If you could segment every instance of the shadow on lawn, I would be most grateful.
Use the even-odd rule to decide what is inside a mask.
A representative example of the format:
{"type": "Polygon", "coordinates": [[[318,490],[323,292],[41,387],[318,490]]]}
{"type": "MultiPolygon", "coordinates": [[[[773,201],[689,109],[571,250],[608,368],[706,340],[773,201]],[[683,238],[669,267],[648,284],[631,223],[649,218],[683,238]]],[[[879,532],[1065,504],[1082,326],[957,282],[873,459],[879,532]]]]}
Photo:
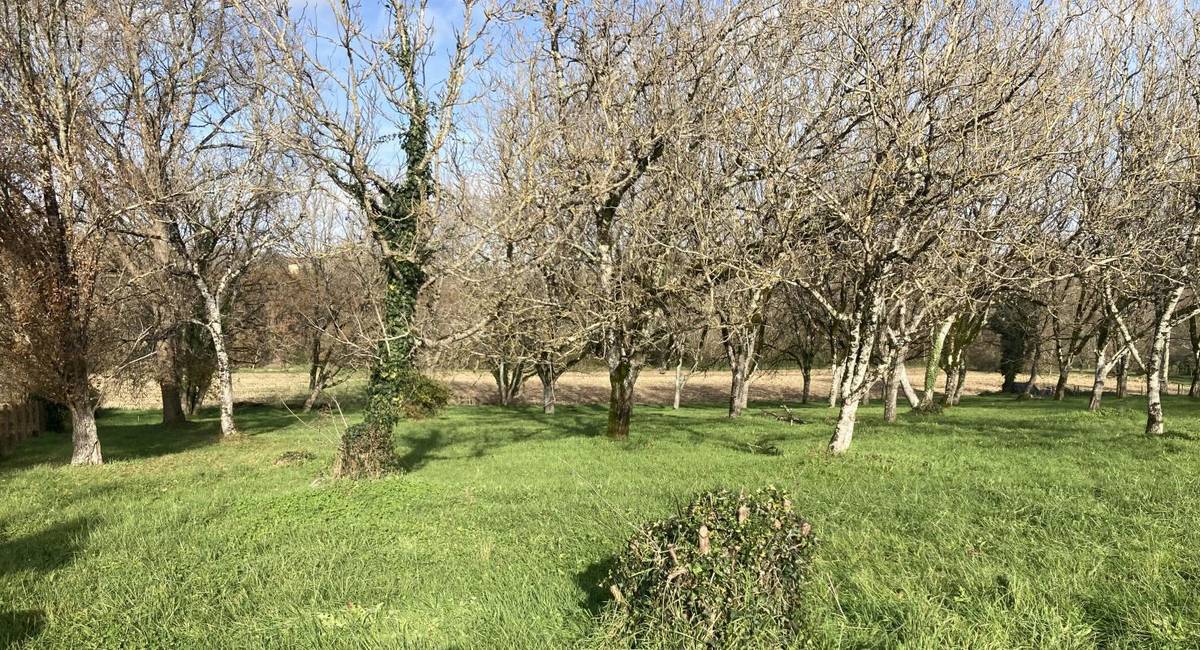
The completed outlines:
{"type": "Polygon", "coordinates": [[[615,558],[610,557],[593,562],[575,576],[576,584],[583,594],[581,605],[592,616],[598,615],[610,599],[610,594],[606,580],[615,563],[615,558]]]}
{"type": "MultiPolygon", "coordinates": [[[[482,458],[502,448],[519,444],[571,439],[604,438],[607,419],[606,406],[581,405],[562,407],[553,415],[543,414],[540,408],[520,406],[504,407],[489,406],[460,409],[445,417],[403,424],[396,432],[399,465],[407,472],[417,471],[434,461],[482,458]]],[[[666,411],[649,407],[635,413],[630,438],[625,441],[613,441],[614,445],[635,452],[647,444],[660,441],[717,447],[748,454],[780,455],[775,443],[806,437],[815,429],[789,425],[747,414],[742,421],[730,420],[713,408],[666,411]],[[744,423],[752,420],[756,426],[748,429],[744,423]]]]}
{"type": "Polygon", "coordinates": [[[93,522],[90,518],[79,517],[57,523],[39,532],[11,539],[0,540],[0,577],[26,571],[45,573],[62,568],[70,564],[82,548],[85,540],[90,534],[93,522]]]}
{"type": "MultiPolygon", "coordinates": [[[[159,413],[154,411],[101,410],[97,414],[98,433],[105,462],[135,460],[169,455],[217,443],[220,437],[219,414],[216,408],[204,408],[188,422],[170,426],[161,424],[159,413]]],[[[0,472],[43,464],[64,464],[69,460],[71,452],[71,436],[69,431],[46,433],[21,443],[11,456],[0,460],[0,472]]],[[[244,405],[235,411],[235,419],[241,433],[247,436],[255,436],[274,431],[297,423],[296,416],[281,408],[261,405],[244,405]]]]}
{"type": "MultiPolygon", "coordinates": [[[[42,531],[17,538],[0,540],[0,577],[27,571],[42,574],[62,568],[70,564],[82,549],[84,542],[90,533],[92,523],[89,519],[80,517],[56,524],[42,531]]],[[[34,639],[40,634],[45,624],[45,616],[42,610],[24,610],[0,611],[0,648],[17,648],[34,639]]]]}
{"type": "Polygon", "coordinates": [[[41,632],[45,624],[45,616],[43,610],[25,610],[21,611],[0,611],[0,648],[7,650],[18,648],[35,639],[41,632]]]}

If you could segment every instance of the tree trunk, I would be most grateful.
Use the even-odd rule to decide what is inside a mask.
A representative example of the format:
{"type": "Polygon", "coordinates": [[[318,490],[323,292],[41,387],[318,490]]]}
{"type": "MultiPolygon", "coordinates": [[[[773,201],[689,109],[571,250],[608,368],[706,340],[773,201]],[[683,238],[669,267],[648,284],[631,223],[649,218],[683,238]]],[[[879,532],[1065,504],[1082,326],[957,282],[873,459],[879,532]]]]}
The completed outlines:
{"type": "Polygon", "coordinates": [[[924,409],[932,407],[935,399],[936,382],[940,369],[940,357],[947,336],[954,322],[954,316],[943,321],[935,332],[931,342],[931,347],[928,353],[922,394],[917,408],[924,409]]]}
{"type": "Polygon", "coordinates": [[[898,394],[900,390],[900,373],[903,372],[903,361],[893,361],[892,366],[886,377],[884,392],[884,418],[885,422],[892,423],[897,420],[897,408],[898,394]]]}
{"type": "Polygon", "coordinates": [[[87,394],[80,396],[73,395],[69,402],[68,407],[72,416],[72,429],[73,450],[71,460],[71,465],[98,465],[102,463],[102,457],[95,419],[94,404],[87,394]]]}
{"type": "Polygon", "coordinates": [[[1197,316],[1191,316],[1188,320],[1192,370],[1191,375],[1191,380],[1188,392],[1188,397],[1193,398],[1200,397],[1200,329],[1197,325],[1197,316]]]}
{"type": "Polygon", "coordinates": [[[832,377],[830,391],[828,400],[830,408],[838,406],[841,399],[842,382],[846,364],[845,359],[834,363],[832,367],[832,377]]]}
{"type": "Polygon", "coordinates": [[[1055,388],[1053,399],[1057,401],[1062,401],[1065,399],[1070,373],[1070,367],[1060,367],[1058,378],[1055,388]]]}
{"type": "Polygon", "coordinates": [[[222,436],[226,438],[238,435],[234,420],[234,393],[232,383],[232,371],[231,364],[224,340],[223,331],[220,315],[215,306],[210,304],[208,308],[209,312],[209,321],[207,325],[213,343],[217,364],[217,372],[219,385],[220,407],[220,417],[222,436]]]}
{"type": "Polygon", "coordinates": [[[915,408],[919,405],[920,401],[919,397],[912,385],[907,372],[907,368],[905,363],[902,361],[898,367],[898,372],[900,385],[911,408],[915,408]]]}
{"type": "Polygon", "coordinates": [[[309,393],[304,403],[302,413],[309,413],[315,405],[322,392],[323,392],[326,384],[326,380],[323,371],[320,375],[314,378],[314,383],[311,385],[309,393]]]}
{"type": "Polygon", "coordinates": [[[676,365],[674,390],[673,403],[672,408],[675,410],[679,410],[681,403],[681,396],[682,390],[686,381],[682,370],[683,362],[682,355],[676,365]]]}
{"type": "MultiPolygon", "coordinates": [[[[542,405],[544,414],[554,414],[556,405],[556,386],[558,377],[566,370],[556,367],[553,361],[549,360],[548,355],[544,355],[535,362],[534,368],[542,387],[542,405]]],[[[567,367],[573,364],[568,363],[567,367]]]]}
{"type": "Polygon", "coordinates": [[[171,338],[164,338],[156,342],[157,372],[160,388],[162,408],[162,424],[167,425],[174,425],[186,422],[186,417],[184,413],[175,344],[171,338]]]}
{"type": "Polygon", "coordinates": [[[1161,366],[1162,360],[1162,351],[1158,346],[1157,336],[1147,367],[1147,421],[1145,431],[1146,435],[1155,436],[1162,435],[1164,431],[1164,418],[1161,400],[1162,372],[1161,366]]]}
{"type": "Polygon", "coordinates": [[[952,365],[946,371],[946,378],[945,391],[942,401],[942,407],[947,408],[953,406],[955,397],[959,390],[958,384],[960,375],[957,367],[952,365]]]}
{"type": "Polygon", "coordinates": [[[542,378],[542,402],[544,414],[553,414],[555,411],[555,381],[552,376],[549,380],[542,378]]]}
{"type": "Polygon", "coordinates": [[[1161,436],[1165,430],[1161,396],[1163,385],[1167,378],[1169,359],[1169,348],[1172,327],[1171,323],[1176,308],[1184,292],[1183,286],[1174,289],[1168,294],[1165,302],[1156,312],[1157,320],[1150,353],[1146,368],[1147,376],[1147,422],[1145,431],[1148,436],[1161,436]]]}
{"type": "Polygon", "coordinates": [[[732,418],[740,417],[748,401],[749,384],[747,378],[747,368],[746,359],[739,356],[736,361],[731,367],[731,384],[728,417],[732,418]]]}
{"type": "Polygon", "coordinates": [[[828,448],[832,454],[842,454],[849,448],[855,425],[857,411],[872,382],[870,376],[873,355],[879,331],[883,301],[878,294],[879,287],[877,279],[866,294],[865,307],[856,311],[851,321],[855,324],[850,334],[842,392],[842,407],[828,448]]]}
{"type": "Polygon", "coordinates": [[[1117,371],[1117,377],[1116,398],[1123,399],[1127,396],[1128,390],[1128,356],[1122,358],[1118,364],[1117,371]]]}
{"type": "Polygon", "coordinates": [[[622,358],[614,364],[610,364],[610,400],[608,413],[607,436],[614,439],[624,439],[628,438],[634,399],[634,386],[640,370],[640,364],[628,358],[622,358]]]}
{"type": "Polygon", "coordinates": [[[499,404],[503,406],[509,406],[519,399],[522,391],[525,375],[525,366],[523,362],[511,364],[501,359],[492,371],[492,375],[496,383],[498,400],[499,404]]]}
{"type": "Polygon", "coordinates": [[[1023,391],[1022,396],[1026,398],[1032,397],[1035,390],[1037,390],[1037,384],[1039,377],[1038,373],[1041,353],[1041,345],[1040,340],[1035,346],[1033,357],[1030,368],[1029,378],[1023,391]]]}
{"type": "Polygon", "coordinates": [[[960,360],[958,368],[958,380],[956,384],[956,389],[952,399],[952,404],[957,405],[959,404],[965,389],[965,385],[967,376],[967,368],[965,362],[960,360]]]}
{"type": "Polygon", "coordinates": [[[309,390],[311,392],[315,390],[317,386],[319,378],[322,373],[321,352],[321,336],[319,332],[313,332],[310,348],[309,390]]]}
{"type": "Polygon", "coordinates": [[[1088,410],[1093,412],[1098,410],[1101,404],[1108,368],[1105,363],[1105,355],[1102,351],[1098,356],[1097,366],[1094,374],[1094,378],[1088,410]]]}
{"type": "Polygon", "coordinates": [[[860,403],[860,398],[853,394],[848,396],[843,402],[833,436],[829,443],[829,451],[834,454],[842,454],[850,447],[855,427],[857,411],[860,403]]]}
{"type": "Polygon", "coordinates": [[[811,373],[812,369],[811,364],[801,366],[802,378],[802,388],[801,403],[806,404],[809,402],[811,394],[811,373]]]}

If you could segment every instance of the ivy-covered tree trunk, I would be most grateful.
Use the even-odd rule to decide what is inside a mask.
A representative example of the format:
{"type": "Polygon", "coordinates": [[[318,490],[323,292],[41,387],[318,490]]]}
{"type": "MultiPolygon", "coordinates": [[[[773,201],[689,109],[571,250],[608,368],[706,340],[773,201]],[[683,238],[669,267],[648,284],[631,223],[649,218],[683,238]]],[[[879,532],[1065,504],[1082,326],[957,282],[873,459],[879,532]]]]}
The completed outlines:
{"type": "Polygon", "coordinates": [[[402,413],[407,389],[422,381],[413,364],[418,341],[411,327],[416,309],[418,294],[426,279],[421,248],[418,241],[418,221],[432,193],[432,176],[429,164],[430,150],[427,104],[411,83],[411,120],[403,138],[403,147],[408,168],[403,180],[382,189],[377,199],[368,198],[368,189],[360,183],[346,187],[367,210],[372,233],[381,248],[381,263],[386,281],[383,300],[383,333],[370,368],[367,389],[367,405],[363,422],[346,429],[342,436],[334,466],[334,476],[355,478],[382,474],[395,464],[392,432],[402,413]]]}

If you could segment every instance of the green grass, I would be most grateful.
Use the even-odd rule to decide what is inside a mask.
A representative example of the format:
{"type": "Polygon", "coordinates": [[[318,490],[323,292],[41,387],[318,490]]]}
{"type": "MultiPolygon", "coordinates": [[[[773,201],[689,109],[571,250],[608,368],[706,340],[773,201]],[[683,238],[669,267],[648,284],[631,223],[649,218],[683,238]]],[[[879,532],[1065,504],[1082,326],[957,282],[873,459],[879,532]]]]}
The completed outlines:
{"type": "Polygon", "coordinates": [[[1144,439],[1140,401],[1112,399],[1098,415],[1083,412],[1083,400],[1021,402],[997,397],[970,399],[941,417],[908,416],[884,426],[877,405],[864,410],[852,452],[840,459],[821,454],[835,413],[818,405],[800,410],[811,423],[794,427],[753,415],[730,423],[721,408],[637,409],[632,441],[615,444],[601,437],[605,413],[596,407],[562,408],[554,417],[520,408],[459,407],[434,420],[402,425],[396,443],[408,473],[372,482],[327,481],[336,433],[329,419],[302,423],[283,411],[264,407],[242,409],[237,419],[249,436],[238,442],[217,442],[212,416],[181,430],[163,430],[152,412],[108,412],[99,423],[108,465],[94,469],[65,467],[70,442],[61,434],[34,439],[0,464],[0,641],[39,647],[189,647],[563,648],[585,639],[605,593],[597,584],[634,523],[663,516],[694,492],[717,486],[737,488],[774,484],[789,490],[821,539],[808,613],[816,647],[999,648],[1200,647],[1200,440],[1200,406],[1183,398],[1167,399],[1169,438],[1144,439]],[[280,467],[273,460],[289,450],[315,453],[313,460],[280,467]],[[751,448],[771,445],[780,455],[752,453],[751,448]]]}

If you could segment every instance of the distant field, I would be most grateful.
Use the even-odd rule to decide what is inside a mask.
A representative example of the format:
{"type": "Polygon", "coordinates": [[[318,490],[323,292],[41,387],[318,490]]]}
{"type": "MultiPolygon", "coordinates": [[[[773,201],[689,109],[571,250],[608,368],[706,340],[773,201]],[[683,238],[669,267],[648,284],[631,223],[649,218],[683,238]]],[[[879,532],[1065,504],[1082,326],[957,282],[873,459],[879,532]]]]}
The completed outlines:
{"type": "Polygon", "coordinates": [[[219,443],[213,411],[181,430],[165,430],[153,411],[108,410],[99,421],[108,466],[66,467],[71,441],[61,433],[28,440],[0,468],[0,647],[79,648],[592,648],[591,615],[606,601],[603,574],[635,523],[664,516],[694,492],[715,487],[750,488],[773,483],[791,492],[798,509],[812,520],[820,542],[805,618],[815,648],[1200,648],[1200,402],[1167,398],[1168,438],[1143,438],[1141,401],[1112,399],[1101,413],[1086,414],[1084,400],[1017,402],[1008,397],[972,397],[941,417],[903,415],[896,425],[884,425],[878,403],[864,409],[852,451],[837,459],[822,453],[836,411],[816,404],[798,411],[808,424],[790,426],[755,415],[731,422],[719,406],[672,409],[644,406],[635,413],[631,441],[617,444],[603,438],[604,408],[582,404],[547,417],[532,407],[459,406],[430,421],[404,423],[397,432],[397,452],[407,473],[371,482],[327,480],[339,425],[327,417],[297,418],[279,407],[245,407],[238,412],[245,439],[219,443]],[[308,452],[312,459],[278,465],[284,452],[308,452]]]}
{"type": "MultiPolygon", "coordinates": [[[[297,370],[264,370],[242,369],[234,374],[236,398],[240,401],[270,404],[303,400],[308,382],[307,372],[297,370]]],[[[607,373],[594,372],[569,372],[559,380],[557,398],[559,404],[607,404],[609,387],[607,373]]],[[[491,376],[480,372],[459,371],[433,373],[451,386],[457,404],[487,404],[496,402],[496,390],[491,376]]],[[[764,373],[752,382],[751,399],[757,401],[795,403],[801,398],[802,374],[794,369],[764,373]]],[[[730,378],[728,372],[715,371],[695,374],[687,383],[683,396],[685,403],[712,404],[727,401],[730,378]]],[[[670,405],[674,392],[674,373],[646,367],[642,372],[636,386],[637,402],[644,404],[670,405]]],[[[140,392],[108,396],[105,401],[106,406],[126,408],[155,408],[159,406],[157,386],[147,384],[140,392]]],[[[1001,378],[998,373],[968,372],[966,394],[1000,390],[1001,378]]],[[[830,370],[826,368],[813,371],[812,393],[816,400],[827,397],[831,381],[830,370]]],[[[541,384],[534,378],[527,382],[520,403],[541,404],[541,384]]],[[[361,375],[332,390],[331,394],[339,398],[353,395],[362,386],[364,379],[361,375]]],[[[920,384],[919,371],[910,368],[911,380],[920,384]]]]}

